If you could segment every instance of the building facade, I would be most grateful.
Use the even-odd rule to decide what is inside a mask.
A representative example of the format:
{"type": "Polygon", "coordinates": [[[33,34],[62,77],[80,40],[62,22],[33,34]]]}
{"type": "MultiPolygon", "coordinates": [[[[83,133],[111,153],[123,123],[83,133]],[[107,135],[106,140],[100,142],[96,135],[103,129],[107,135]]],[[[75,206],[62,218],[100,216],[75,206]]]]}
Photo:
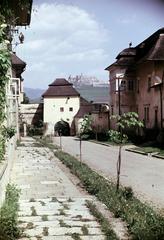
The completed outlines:
{"type": "MultiPolygon", "coordinates": [[[[15,65],[11,55],[11,65],[12,67],[8,69],[8,82],[6,82],[5,101],[5,105],[4,113],[6,117],[5,121],[1,121],[0,132],[0,143],[1,151],[3,144],[4,140],[4,136],[2,131],[3,127],[1,126],[9,127],[9,128],[15,124],[17,129],[17,137],[19,132],[18,123],[18,110],[19,112],[18,105],[17,96],[20,91],[20,87],[18,78],[18,69],[15,69],[19,66],[17,64],[15,65]],[[12,119],[13,116],[14,122],[12,119]]],[[[17,26],[25,26],[30,24],[32,3],[32,0],[22,1],[17,0],[13,1],[0,1],[0,15],[3,16],[8,27],[7,28],[8,38],[11,43],[13,36],[14,31],[17,26]],[[12,13],[12,16],[10,16],[6,13],[12,13]]],[[[6,187],[9,181],[11,168],[14,160],[15,155],[16,139],[16,135],[8,141],[7,140],[5,146],[5,153],[4,158],[0,165],[0,206],[2,206],[6,196],[6,187]]],[[[0,44],[0,50],[7,50],[11,51],[11,45],[12,44],[7,45],[5,41],[4,43],[0,44]]],[[[0,76],[4,76],[2,72],[0,72],[0,76]]],[[[0,61],[3,61],[2,57],[0,61]]],[[[2,87],[1,84],[0,82],[0,87],[2,87]]],[[[2,157],[2,153],[1,155],[0,159],[2,157]]]]}
{"type": "Polygon", "coordinates": [[[75,130],[74,123],[74,117],[78,111],[80,107],[80,94],[74,89],[73,85],[63,78],[57,78],[54,82],[49,85],[49,87],[46,92],[42,95],[43,99],[44,108],[43,113],[43,121],[45,125],[46,123],[46,133],[44,134],[54,134],[55,125],[62,120],[68,123],[72,134],[73,134],[75,130]]]}
{"type": "MultiPolygon", "coordinates": [[[[104,70],[109,71],[110,93],[111,100],[110,105],[110,111],[111,115],[116,114],[121,114],[126,112],[133,111],[138,112],[140,120],[143,120],[146,129],[154,129],[158,130],[163,128],[164,114],[163,116],[164,106],[164,90],[163,86],[164,76],[164,27],[153,34],[148,38],[135,47],[130,47],[124,50],[116,57],[116,61],[104,70]]],[[[111,128],[115,128],[115,124],[111,120],[111,128]]]]}

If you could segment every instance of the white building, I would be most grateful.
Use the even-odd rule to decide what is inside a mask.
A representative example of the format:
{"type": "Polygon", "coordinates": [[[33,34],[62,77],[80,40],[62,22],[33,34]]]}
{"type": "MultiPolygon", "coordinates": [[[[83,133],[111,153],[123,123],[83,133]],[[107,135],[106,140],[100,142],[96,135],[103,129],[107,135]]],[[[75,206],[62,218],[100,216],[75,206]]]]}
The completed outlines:
{"type": "Polygon", "coordinates": [[[45,134],[54,134],[55,132],[55,125],[62,120],[69,124],[70,129],[70,133],[73,134],[75,133],[74,117],[77,113],[80,107],[80,94],[74,88],[72,83],[70,83],[65,79],[61,78],[57,78],[54,82],[49,85],[49,87],[46,92],[42,95],[44,100],[43,119],[43,121],[46,126],[46,130],[45,134]]]}

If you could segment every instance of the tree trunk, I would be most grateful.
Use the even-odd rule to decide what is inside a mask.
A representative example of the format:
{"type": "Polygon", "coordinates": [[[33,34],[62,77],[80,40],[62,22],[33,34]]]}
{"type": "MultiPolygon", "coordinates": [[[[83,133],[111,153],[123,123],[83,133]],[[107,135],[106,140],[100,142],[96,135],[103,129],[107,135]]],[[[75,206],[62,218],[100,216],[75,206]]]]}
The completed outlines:
{"type": "Polygon", "coordinates": [[[117,183],[116,187],[117,191],[119,190],[120,182],[120,178],[121,164],[121,155],[122,145],[120,145],[119,148],[119,152],[117,164],[117,183]]]}
{"type": "Polygon", "coordinates": [[[80,164],[82,160],[82,146],[81,133],[80,136],[80,147],[79,145],[80,149],[80,164]]]}

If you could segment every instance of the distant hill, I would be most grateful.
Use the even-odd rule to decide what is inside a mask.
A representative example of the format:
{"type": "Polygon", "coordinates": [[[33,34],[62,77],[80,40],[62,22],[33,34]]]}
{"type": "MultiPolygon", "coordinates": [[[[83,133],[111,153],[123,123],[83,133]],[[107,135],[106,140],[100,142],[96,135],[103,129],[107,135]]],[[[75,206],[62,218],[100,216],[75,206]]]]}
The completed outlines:
{"type": "Polygon", "coordinates": [[[42,94],[43,94],[45,90],[43,89],[35,88],[37,89],[30,88],[26,88],[25,86],[24,91],[28,97],[32,100],[32,99],[36,99],[40,98],[42,94]]]}
{"type": "MultiPolygon", "coordinates": [[[[105,85],[94,86],[90,85],[85,85],[76,87],[77,91],[81,94],[80,95],[89,101],[100,102],[109,102],[109,89],[107,84],[105,85]]],[[[42,89],[24,88],[24,90],[26,94],[29,98],[31,103],[37,103],[41,101],[41,96],[44,92],[46,90],[42,89]]]]}
{"type": "Polygon", "coordinates": [[[105,86],[84,86],[76,87],[77,91],[81,94],[80,95],[89,101],[100,102],[109,102],[109,89],[107,85],[105,86]]]}

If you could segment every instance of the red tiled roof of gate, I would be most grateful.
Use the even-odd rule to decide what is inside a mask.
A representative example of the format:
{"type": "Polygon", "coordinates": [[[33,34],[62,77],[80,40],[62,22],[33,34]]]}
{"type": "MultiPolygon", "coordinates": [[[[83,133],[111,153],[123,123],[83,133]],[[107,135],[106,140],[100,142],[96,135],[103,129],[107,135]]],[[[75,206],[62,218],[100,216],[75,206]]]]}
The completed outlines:
{"type": "Polygon", "coordinates": [[[58,78],[55,80],[50,85],[49,83],[49,88],[46,90],[42,96],[43,97],[53,97],[70,96],[80,96],[80,95],[73,86],[74,85],[66,80],[67,79],[62,78],[58,78]]]}

